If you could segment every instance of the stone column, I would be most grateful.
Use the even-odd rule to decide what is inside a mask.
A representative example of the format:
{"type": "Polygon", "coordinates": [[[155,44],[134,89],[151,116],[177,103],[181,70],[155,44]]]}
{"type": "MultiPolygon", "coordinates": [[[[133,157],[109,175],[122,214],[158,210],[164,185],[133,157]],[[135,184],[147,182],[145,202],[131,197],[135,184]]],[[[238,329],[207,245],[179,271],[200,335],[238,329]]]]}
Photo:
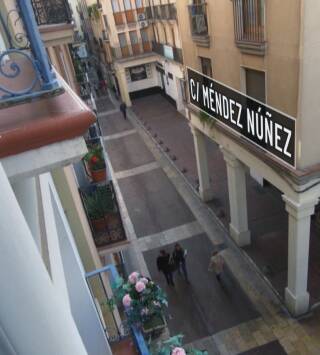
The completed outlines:
{"type": "Polygon", "coordinates": [[[199,181],[199,192],[201,199],[205,202],[212,200],[213,196],[213,192],[210,183],[210,178],[208,168],[208,160],[206,147],[205,136],[202,132],[192,125],[190,124],[191,131],[193,136],[197,165],[197,169],[199,181]]]}
{"type": "Polygon", "coordinates": [[[310,231],[310,217],[314,212],[314,208],[318,201],[318,199],[314,199],[299,203],[283,195],[283,199],[286,204],[286,210],[289,216],[288,241],[288,285],[285,291],[285,297],[286,303],[291,313],[296,316],[306,313],[309,308],[309,294],[307,290],[308,272],[309,249],[310,231]]]}
{"type": "Polygon", "coordinates": [[[116,74],[118,81],[121,98],[125,103],[126,103],[127,107],[131,107],[132,105],[130,97],[128,90],[128,86],[125,71],[125,69],[118,69],[116,70],[116,74]]]}
{"type": "Polygon", "coordinates": [[[223,148],[220,148],[224,156],[226,162],[227,168],[228,187],[229,193],[230,215],[231,219],[229,227],[230,233],[233,238],[239,246],[249,245],[251,241],[250,232],[248,228],[247,203],[246,192],[246,170],[244,165],[231,153],[223,148]]]}

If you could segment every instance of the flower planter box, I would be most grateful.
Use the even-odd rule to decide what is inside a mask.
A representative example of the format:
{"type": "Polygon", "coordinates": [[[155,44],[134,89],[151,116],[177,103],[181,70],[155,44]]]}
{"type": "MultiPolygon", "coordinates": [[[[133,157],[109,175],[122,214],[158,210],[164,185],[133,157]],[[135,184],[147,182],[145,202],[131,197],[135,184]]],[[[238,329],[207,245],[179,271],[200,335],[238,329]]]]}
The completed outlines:
{"type": "Polygon", "coordinates": [[[143,323],[142,327],[142,331],[144,335],[144,336],[149,337],[151,336],[153,338],[160,336],[166,327],[167,325],[165,318],[161,315],[156,314],[147,321],[143,323]]]}
{"type": "Polygon", "coordinates": [[[92,226],[95,232],[98,232],[105,231],[107,227],[107,222],[105,218],[101,218],[99,219],[91,220],[92,226]]]}

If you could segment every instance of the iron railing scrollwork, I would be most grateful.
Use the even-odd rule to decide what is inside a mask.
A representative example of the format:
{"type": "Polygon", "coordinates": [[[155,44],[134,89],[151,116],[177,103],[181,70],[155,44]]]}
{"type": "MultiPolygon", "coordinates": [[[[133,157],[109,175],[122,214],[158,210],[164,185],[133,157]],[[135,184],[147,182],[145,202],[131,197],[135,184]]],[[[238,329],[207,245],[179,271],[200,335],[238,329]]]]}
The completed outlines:
{"type": "Polygon", "coordinates": [[[17,4],[11,9],[2,10],[0,14],[0,29],[5,48],[0,49],[0,108],[5,107],[11,104],[31,99],[44,93],[50,92],[59,88],[58,82],[52,70],[36,24],[31,5],[30,0],[17,0],[17,4]]]}
{"type": "Polygon", "coordinates": [[[68,23],[72,23],[72,15],[71,10],[69,4],[67,0],[32,0],[32,5],[36,19],[38,25],[46,25],[68,23]]]}

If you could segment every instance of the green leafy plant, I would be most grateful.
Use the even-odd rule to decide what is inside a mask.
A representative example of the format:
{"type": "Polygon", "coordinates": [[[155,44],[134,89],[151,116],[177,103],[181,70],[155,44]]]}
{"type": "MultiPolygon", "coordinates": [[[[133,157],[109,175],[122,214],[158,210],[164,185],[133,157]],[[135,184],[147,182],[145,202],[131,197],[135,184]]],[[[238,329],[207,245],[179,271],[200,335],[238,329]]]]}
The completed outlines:
{"type": "Polygon", "coordinates": [[[112,308],[115,304],[119,305],[122,304],[125,308],[129,324],[133,325],[145,325],[149,323],[153,326],[157,326],[161,323],[164,324],[163,317],[163,313],[168,304],[166,296],[163,290],[155,283],[151,280],[142,276],[137,272],[132,272],[129,276],[126,282],[121,278],[118,279],[113,286],[113,292],[114,296],[112,300],[109,304],[112,308]]]}
{"type": "Polygon", "coordinates": [[[183,335],[179,334],[159,343],[155,345],[153,349],[151,349],[151,354],[156,355],[208,355],[208,352],[190,348],[191,349],[185,349],[182,344],[183,335]]]}
{"type": "Polygon", "coordinates": [[[95,220],[99,219],[104,218],[106,214],[110,213],[115,211],[115,205],[113,197],[112,192],[107,186],[98,186],[95,191],[90,194],[86,194],[84,197],[85,206],[86,206],[88,213],[90,219],[95,220]]]}
{"type": "Polygon", "coordinates": [[[214,126],[215,122],[214,118],[213,118],[206,113],[207,112],[201,111],[199,115],[199,118],[201,122],[203,125],[208,124],[211,129],[214,126]]]}
{"type": "Polygon", "coordinates": [[[106,167],[103,153],[103,149],[101,145],[97,144],[88,147],[89,151],[88,152],[83,158],[83,160],[87,162],[91,170],[95,171],[96,170],[100,170],[105,168],[106,167]]]}
{"type": "Polygon", "coordinates": [[[100,13],[98,4],[93,4],[89,6],[88,7],[88,14],[91,19],[99,20],[100,16],[100,13]]]}

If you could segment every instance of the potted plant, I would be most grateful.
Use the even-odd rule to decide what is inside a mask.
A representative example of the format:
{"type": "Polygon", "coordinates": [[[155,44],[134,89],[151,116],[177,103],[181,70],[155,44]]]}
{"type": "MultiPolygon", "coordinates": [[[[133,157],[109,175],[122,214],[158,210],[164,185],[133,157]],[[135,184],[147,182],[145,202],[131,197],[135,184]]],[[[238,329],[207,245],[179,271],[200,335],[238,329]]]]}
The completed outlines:
{"type": "Polygon", "coordinates": [[[208,355],[208,352],[205,350],[199,350],[191,348],[187,349],[183,347],[182,343],[183,335],[176,335],[165,341],[159,342],[152,351],[151,353],[155,355],[208,355]]]}
{"type": "Polygon", "coordinates": [[[161,288],[151,280],[141,275],[137,272],[131,273],[126,282],[121,278],[119,278],[114,286],[114,298],[111,304],[118,303],[116,304],[122,303],[125,308],[129,324],[140,327],[145,334],[148,335],[162,332],[166,326],[166,322],[164,316],[164,310],[168,305],[167,299],[165,294],[161,288]]]}
{"type": "Polygon", "coordinates": [[[89,147],[88,146],[89,150],[88,153],[84,156],[84,160],[87,164],[87,166],[90,172],[91,177],[94,182],[98,182],[105,181],[106,179],[106,166],[103,153],[103,149],[101,145],[100,144],[96,144],[89,147]]]}
{"type": "Polygon", "coordinates": [[[94,231],[99,232],[105,230],[107,227],[107,222],[105,216],[105,210],[101,196],[101,191],[100,193],[99,188],[97,188],[93,193],[84,195],[84,199],[85,205],[94,231]]]}
{"type": "Polygon", "coordinates": [[[109,230],[109,227],[108,227],[110,219],[116,211],[116,203],[115,205],[112,189],[108,186],[97,186],[93,192],[84,195],[84,200],[87,211],[93,228],[96,232],[109,230]]]}

